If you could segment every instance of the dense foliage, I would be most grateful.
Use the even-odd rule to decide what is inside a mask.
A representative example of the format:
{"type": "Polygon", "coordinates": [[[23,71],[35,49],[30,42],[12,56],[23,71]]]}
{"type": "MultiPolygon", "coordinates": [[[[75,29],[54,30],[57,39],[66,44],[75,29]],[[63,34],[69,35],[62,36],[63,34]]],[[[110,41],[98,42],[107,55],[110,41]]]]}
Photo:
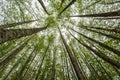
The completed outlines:
{"type": "Polygon", "coordinates": [[[120,0],[0,0],[0,80],[120,80],[120,0]]]}

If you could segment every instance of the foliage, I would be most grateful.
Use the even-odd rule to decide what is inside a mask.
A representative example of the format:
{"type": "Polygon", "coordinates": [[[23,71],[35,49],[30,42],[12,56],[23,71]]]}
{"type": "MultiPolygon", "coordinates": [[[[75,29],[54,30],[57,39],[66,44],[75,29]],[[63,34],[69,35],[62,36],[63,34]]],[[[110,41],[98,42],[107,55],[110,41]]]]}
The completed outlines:
{"type": "Polygon", "coordinates": [[[86,80],[119,80],[120,78],[120,20],[120,16],[119,12],[120,2],[119,0],[0,0],[0,29],[0,66],[4,66],[0,70],[0,80],[53,80],[51,79],[58,80],[79,80],[77,79],[86,80]],[[27,41],[23,49],[18,47],[27,41]],[[5,65],[1,64],[5,61],[5,65]],[[13,54],[14,51],[18,53],[13,54]],[[27,39],[31,39],[28,42],[27,39]]]}

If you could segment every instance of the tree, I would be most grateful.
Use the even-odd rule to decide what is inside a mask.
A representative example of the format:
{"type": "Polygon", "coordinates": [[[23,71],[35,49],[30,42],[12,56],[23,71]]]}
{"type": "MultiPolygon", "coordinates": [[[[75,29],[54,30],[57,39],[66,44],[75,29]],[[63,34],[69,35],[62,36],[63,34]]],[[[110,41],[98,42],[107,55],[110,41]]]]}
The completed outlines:
{"type": "Polygon", "coordinates": [[[118,80],[120,77],[120,37],[120,9],[119,0],[0,0],[0,80],[81,80],[118,80]]]}
{"type": "Polygon", "coordinates": [[[34,34],[47,28],[47,26],[45,27],[40,28],[26,29],[2,29],[0,32],[0,44],[10,40],[16,39],[27,36],[34,34]],[[4,34],[4,35],[3,36],[3,34],[4,34]]]}
{"type": "Polygon", "coordinates": [[[120,10],[116,10],[118,11],[109,12],[96,14],[90,14],[84,15],[80,15],[70,16],[73,17],[109,17],[120,16],[119,11],[120,13],[120,10]]]}

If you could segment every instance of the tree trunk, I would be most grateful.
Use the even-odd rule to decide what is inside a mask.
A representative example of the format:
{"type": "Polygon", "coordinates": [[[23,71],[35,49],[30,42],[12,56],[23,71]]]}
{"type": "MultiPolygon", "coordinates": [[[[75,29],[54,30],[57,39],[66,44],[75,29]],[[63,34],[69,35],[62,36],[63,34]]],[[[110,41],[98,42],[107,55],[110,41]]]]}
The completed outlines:
{"type": "Polygon", "coordinates": [[[41,63],[39,65],[39,69],[37,71],[36,75],[35,80],[40,80],[38,79],[41,72],[41,68],[43,64],[43,62],[45,58],[50,45],[50,43],[49,43],[44,53],[41,63]]]}
{"type": "Polygon", "coordinates": [[[111,32],[120,33],[120,28],[108,28],[96,27],[87,27],[90,28],[100,30],[110,31],[111,32]]]}
{"type": "Polygon", "coordinates": [[[103,17],[105,18],[101,17],[103,18],[96,18],[94,19],[100,20],[104,20],[115,19],[120,19],[120,17],[103,17]]]}
{"type": "Polygon", "coordinates": [[[38,32],[46,29],[47,27],[48,26],[40,28],[26,29],[6,29],[0,30],[0,44],[11,40],[17,39],[23,37],[29,36],[38,32]]]}
{"type": "Polygon", "coordinates": [[[22,52],[22,50],[27,44],[30,39],[29,39],[21,45],[13,51],[10,53],[10,55],[1,62],[0,63],[0,70],[7,64],[9,63],[11,59],[13,59],[21,50],[22,52]]]}
{"type": "MultiPolygon", "coordinates": [[[[64,57],[63,58],[65,58],[63,59],[67,68],[66,68],[66,72],[67,72],[67,80],[70,80],[70,71],[69,71],[69,65],[68,65],[68,62],[70,64],[70,61],[68,61],[68,59],[67,59],[67,54],[65,50],[64,47],[63,47],[63,50],[64,50],[64,57]],[[65,60],[64,59],[65,59],[65,60]]],[[[63,44],[62,46],[64,46],[63,44]]],[[[66,79],[65,80],[66,80],[66,79]]]]}
{"type": "MultiPolygon", "coordinates": [[[[7,74],[3,79],[3,80],[7,80],[8,77],[13,70],[17,67],[19,63],[22,58],[22,57],[18,59],[18,60],[13,66],[7,74]]],[[[26,54],[24,53],[25,54],[21,56],[23,56],[26,54]]]]}
{"type": "MultiPolygon", "coordinates": [[[[101,72],[101,75],[102,73],[106,73],[107,76],[109,77],[109,80],[113,80],[112,78],[109,74],[105,69],[99,60],[96,58],[96,56],[91,53],[94,58],[97,62],[99,64],[99,67],[101,67],[103,69],[101,70],[102,72],[101,72]],[[103,70],[103,71],[102,70],[103,70]]],[[[89,41],[90,44],[97,49],[95,49],[102,53],[100,50],[89,41]]],[[[113,67],[114,67],[114,66],[113,67]]],[[[107,78],[106,79],[107,79],[107,78]]]]}
{"type": "Polygon", "coordinates": [[[108,5],[112,5],[118,3],[120,3],[120,1],[113,1],[115,2],[103,3],[99,3],[101,4],[108,5]]]}
{"type": "MultiPolygon", "coordinates": [[[[80,61],[76,56],[77,61],[78,59],[79,65],[79,66],[83,74],[86,78],[88,80],[86,74],[85,76],[85,71],[84,71],[80,61]]],[[[75,55],[76,53],[76,52],[72,46],[72,44],[70,44],[71,48],[71,50],[72,50],[75,55]]]]}
{"type": "Polygon", "coordinates": [[[32,80],[35,79],[35,76],[36,76],[36,71],[33,70],[38,70],[36,69],[36,66],[38,66],[40,58],[39,59],[37,62],[36,61],[34,66],[33,69],[32,69],[33,71],[32,70],[30,74],[31,76],[29,77],[29,76],[25,77],[26,79],[23,80],[32,80]],[[32,75],[31,74],[32,74],[32,75]],[[28,78],[27,77],[28,77],[28,78]]]}
{"type": "Polygon", "coordinates": [[[22,75],[26,67],[26,64],[27,66],[30,61],[32,56],[33,56],[35,49],[33,49],[33,50],[29,56],[26,61],[22,67],[22,68],[19,73],[16,80],[20,80],[24,77],[21,77],[24,75],[22,75]]]}
{"type": "Polygon", "coordinates": [[[55,76],[56,68],[55,70],[56,58],[56,50],[54,50],[53,53],[53,62],[52,69],[52,73],[51,80],[55,80],[55,76]]]}
{"type": "Polygon", "coordinates": [[[115,39],[120,41],[120,37],[118,37],[111,35],[100,32],[90,29],[89,29],[85,27],[81,27],[89,31],[97,33],[105,36],[110,38],[115,39]]]}
{"type": "Polygon", "coordinates": [[[80,68],[79,67],[79,66],[75,57],[70,49],[62,35],[61,30],[60,32],[60,28],[59,30],[60,34],[65,48],[66,48],[66,50],[70,58],[71,62],[73,66],[77,76],[79,80],[81,79],[82,80],[86,80],[86,78],[83,74],[80,68]]]}
{"type": "Polygon", "coordinates": [[[95,57],[96,61],[98,62],[100,66],[109,78],[109,80],[113,80],[112,76],[107,72],[99,60],[95,57]]]}
{"type": "Polygon", "coordinates": [[[89,8],[94,5],[100,2],[100,0],[99,0],[97,1],[96,1],[93,3],[87,6],[81,10],[79,11],[82,11],[89,8]]]}
{"type": "Polygon", "coordinates": [[[32,59],[30,63],[29,62],[29,67],[28,65],[26,72],[25,70],[24,74],[22,74],[22,78],[24,78],[30,67],[33,61],[37,55],[37,54],[38,53],[34,54],[32,59]]]}
{"type": "Polygon", "coordinates": [[[120,78],[120,72],[117,68],[113,66],[114,69],[120,78]]]}
{"type": "Polygon", "coordinates": [[[60,13],[57,15],[59,16],[69,7],[73,4],[75,4],[73,3],[77,0],[72,0],[60,13]]]}
{"type": "Polygon", "coordinates": [[[72,79],[73,80],[78,80],[77,76],[75,72],[74,67],[73,67],[71,62],[69,58],[68,61],[67,65],[69,62],[68,68],[70,66],[71,71],[69,70],[66,71],[69,72],[69,76],[70,74],[69,79],[70,80],[72,79]]]}
{"type": "Polygon", "coordinates": [[[108,12],[95,14],[91,14],[81,15],[70,16],[73,17],[107,17],[120,16],[120,10],[116,10],[118,11],[108,12]]]}
{"type": "Polygon", "coordinates": [[[107,45],[96,40],[92,38],[86,36],[72,29],[74,31],[80,35],[96,43],[110,51],[114,53],[119,56],[120,56],[120,51],[113,48],[107,45]]]}
{"type": "Polygon", "coordinates": [[[42,0],[38,0],[38,1],[41,5],[46,13],[49,15],[50,15],[47,10],[42,0]]]}
{"type": "Polygon", "coordinates": [[[117,66],[115,67],[120,68],[120,63],[119,62],[114,60],[110,58],[104,54],[97,51],[91,47],[87,45],[79,40],[74,36],[73,36],[74,35],[70,33],[80,44],[87,48],[87,49],[91,51],[96,55],[101,58],[105,61],[109,63],[113,66],[117,66]]]}
{"type": "Polygon", "coordinates": [[[98,74],[93,67],[89,62],[89,60],[88,62],[84,52],[81,52],[85,55],[83,56],[81,53],[80,55],[83,60],[90,71],[91,74],[95,80],[100,80],[100,78],[98,74]],[[84,56],[85,56],[85,57],[84,58],[84,56]]]}
{"type": "MultiPolygon", "coordinates": [[[[65,71],[65,66],[64,68],[65,62],[64,64],[65,60],[61,52],[61,60],[60,61],[62,62],[62,66],[61,71],[63,74],[61,74],[62,76],[62,80],[66,80],[65,73],[64,75],[65,71]]],[[[62,50],[62,47],[61,48],[62,50]]]]}
{"type": "Polygon", "coordinates": [[[32,20],[20,22],[12,23],[10,24],[0,25],[0,29],[9,28],[13,27],[24,24],[33,22],[39,20],[39,19],[35,20],[32,20]]]}

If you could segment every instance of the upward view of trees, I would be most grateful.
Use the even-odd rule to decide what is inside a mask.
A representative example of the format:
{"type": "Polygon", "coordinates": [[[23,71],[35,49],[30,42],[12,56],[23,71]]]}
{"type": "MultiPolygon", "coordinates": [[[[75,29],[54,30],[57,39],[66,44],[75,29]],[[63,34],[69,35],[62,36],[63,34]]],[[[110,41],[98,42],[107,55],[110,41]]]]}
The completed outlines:
{"type": "Polygon", "coordinates": [[[120,80],[120,0],[0,0],[0,80],[120,80]]]}

